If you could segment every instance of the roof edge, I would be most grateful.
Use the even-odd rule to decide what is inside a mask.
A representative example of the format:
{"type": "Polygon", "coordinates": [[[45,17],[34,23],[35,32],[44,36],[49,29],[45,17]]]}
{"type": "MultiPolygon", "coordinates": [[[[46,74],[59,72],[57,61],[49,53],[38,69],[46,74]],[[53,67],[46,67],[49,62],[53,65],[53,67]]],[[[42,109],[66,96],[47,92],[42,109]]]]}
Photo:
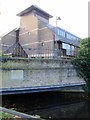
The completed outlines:
{"type": "Polygon", "coordinates": [[[28,13],[32,11],[33,10],[38,10],[43,13],[45,14],[50,18],[54,17],[42,9],[35,5],[33,5],[29,7],[17,14],[17,16],[23,16],[28,13]]]}

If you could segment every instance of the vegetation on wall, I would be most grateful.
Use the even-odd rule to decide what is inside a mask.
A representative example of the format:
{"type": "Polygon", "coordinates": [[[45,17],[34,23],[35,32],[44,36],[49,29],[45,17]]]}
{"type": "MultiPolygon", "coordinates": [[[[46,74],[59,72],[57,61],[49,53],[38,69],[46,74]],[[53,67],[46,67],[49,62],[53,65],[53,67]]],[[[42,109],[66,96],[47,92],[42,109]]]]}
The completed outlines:
{"type": "Polygon", "coordinates": [[[78,75],[83,78],[84,78],[84,79],[86,82],[86,89],[84,89],[88,92],[90,92],[90,38],[84,38],[86,39],[82,39],[80,42],[80,47],[77,58],[76,58],[72,61],[74,65],[77,70],[78,75]]]}
{"type": "Polygon", "coordinates": [[[0,49],[0,56],[2,56],[2,51],[0,49]]]}

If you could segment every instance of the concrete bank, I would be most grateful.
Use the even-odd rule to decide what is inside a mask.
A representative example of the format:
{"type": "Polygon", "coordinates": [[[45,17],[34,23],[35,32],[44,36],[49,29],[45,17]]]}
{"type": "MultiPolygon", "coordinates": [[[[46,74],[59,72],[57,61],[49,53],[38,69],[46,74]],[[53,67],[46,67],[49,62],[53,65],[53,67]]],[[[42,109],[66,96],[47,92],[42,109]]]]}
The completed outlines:
{"type": "Polygon", "coordinates": [[[43,120],[45,119],[37,118],[40,116],[36,117],[38,116],[34,117],[36,116],[33,116],[23,113],[12,110],[6,108],[0,107],[0,111],[1,111],[12,114],[17,116],[21,116],[20,117],[32,120],[43,120]]]}
{"type": "Polygon", "coordinates": [[[85,83],[83,79],[77,76],[77,73],[74,67],[71,62],[71,59],[23,59],[17,58],[19,59],[13,58],[9,58],[7,59],[2,59],[0,63],[1,63],[0,77],[1,75],[2,77],[0,79],[0,88],[25,88],[23,87],[28,88],[26,87],[30,88],[37,87],[37,88],[42,87],[44,88],[53,86],[54,89],[54,86],[59,86],[59,87],[66,84],[75,84],[73,85],[80,83],[85,83]]]}

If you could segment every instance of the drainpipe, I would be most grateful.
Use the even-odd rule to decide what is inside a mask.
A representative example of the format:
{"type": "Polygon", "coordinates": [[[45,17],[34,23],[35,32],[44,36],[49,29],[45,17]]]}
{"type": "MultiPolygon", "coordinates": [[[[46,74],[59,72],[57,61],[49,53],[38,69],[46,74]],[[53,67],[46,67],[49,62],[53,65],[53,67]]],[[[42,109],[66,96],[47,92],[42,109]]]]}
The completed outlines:
{"type": "Polygon", "coordinates": [[[17,29],[15,30],[16,34],[16,43],[19,42],[19,29],[17,29]]]}

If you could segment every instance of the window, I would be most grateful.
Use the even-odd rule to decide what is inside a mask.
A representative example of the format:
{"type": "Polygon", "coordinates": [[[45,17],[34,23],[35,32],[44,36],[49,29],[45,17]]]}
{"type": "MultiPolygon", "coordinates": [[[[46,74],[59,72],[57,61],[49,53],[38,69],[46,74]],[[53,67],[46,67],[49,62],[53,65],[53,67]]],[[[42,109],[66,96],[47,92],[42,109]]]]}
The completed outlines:
{"type": "Polygon", "coordinates": [[[62,43],[62,48],[65,49],[66,49],[66,55],[69,55],[74,56],[74,53],[75,49],[73,45],[65,44],[67,43],[62,43]]]}
{"type": "Polygon", "coordinates": [[[78,38],[71,34],[67,33],[66,34],[66,38],[72,40],[78,40],[78,38]]]}
{"type": "Polygon", "coordinates": [[[74,56],[74,46],[71,46],[71,55],[74,56]]]}
{"type": "Polygon", "coordinates": [[[70,45],[65,43],[62,43],[62,48],[65,49],[66,49],[66,55],[70,55],[70,45]]]}
{"type": "Polygon", "coordinates": [[[67,32],[66,37],[67,38],[69,39],[69,34],[67,32]]]}
{"type": "Polygon", "coordinates": [[[58,35],[63,36],[61,37],[65,37],[65,32],[62,30],[58,29],[58,35]]]}

